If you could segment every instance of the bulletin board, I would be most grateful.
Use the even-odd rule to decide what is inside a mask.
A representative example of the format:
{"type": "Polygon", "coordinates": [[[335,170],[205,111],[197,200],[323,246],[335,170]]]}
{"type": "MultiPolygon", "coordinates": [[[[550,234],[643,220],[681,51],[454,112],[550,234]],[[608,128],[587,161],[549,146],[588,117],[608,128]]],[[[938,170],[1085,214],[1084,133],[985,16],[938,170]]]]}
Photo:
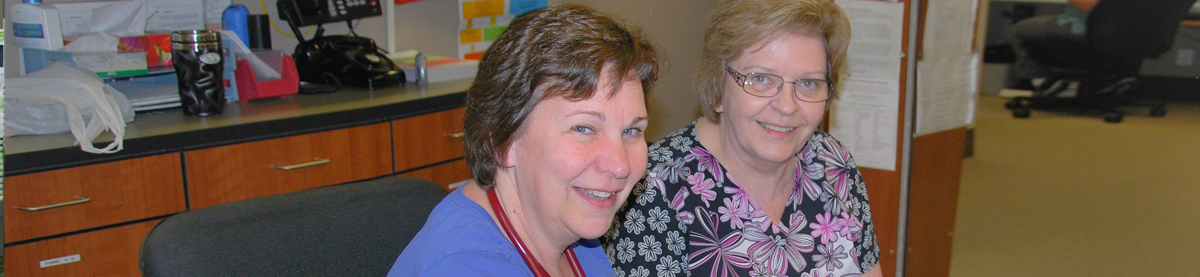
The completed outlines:
{"type": "Polygon", "coordinates": [[[473,59],[480,59],[483,53],[491,44],[507,27],[515,17],[530,11],[547,6],[547,0],[458,0],[458,18],[459,22],[458,35],[458,58],[473,59]]]}

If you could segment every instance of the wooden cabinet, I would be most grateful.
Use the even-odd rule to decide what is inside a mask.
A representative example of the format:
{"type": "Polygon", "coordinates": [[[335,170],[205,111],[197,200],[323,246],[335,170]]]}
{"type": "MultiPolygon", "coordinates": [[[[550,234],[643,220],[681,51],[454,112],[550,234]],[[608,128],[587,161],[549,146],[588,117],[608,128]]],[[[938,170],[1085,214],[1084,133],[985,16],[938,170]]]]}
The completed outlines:
{"type": "Polygon", "coordinates": [[[5,248],[5,273],[9,276],[139,276],[138,257],[143,239],[159,221],[155,220],[140,223],[14,246],[5,248]]]}
{"type": "Polygon", "coordinates": [[[184,152],[187,167],[188,193],[192,209],[200,208],[243,199],[284,193],[388,175],[391,171],[390,131],[387,122],[364,126],[232,145],[184,152]]]}
{"type": "Polygon", "coordinates": [[[461,159],[450,162],[400,174],[402,176],[419,178],[433,181],[449,191],[449,185],[460,181],[471,179],[473,176],[465,160],[461,159]]]}
{"type": "Polygon", "coordinates": [[[462,142],[463,130],[462,125],[464,113],[463,107],[450,110],[402,119],[393,121],[393,131],[395,167],[395,172],[402,172],[420,167],[463,157],[464,153],[462,142]]]}
{"type": "Polygon", "coordinates": [[[5,242],[12,242],[76,231],[185,211],[180,154],[174,153],[99,164],[10,177],[6,179],[5,232],[5,242]]]}
{"type": "MultiPolygon", "coordinates": [[[[167,148],[155,153],[167,153],[61,169],[29,173],[8,177],[5,211],[5,268],[9,276],[139,276],[138,256],[143,239],[160,219],[172,214],[228,202],[380,177],[399,173],[435,181],[443,186],[470,178],[470,172],[464,161],[461,140],[463,109],[457,108],[403,119],[377,118],[366,125],[247,142],[227,143],[207,149],[167,148]]],[[[214,130],[217,136],[229,135],[214,130]]]]}

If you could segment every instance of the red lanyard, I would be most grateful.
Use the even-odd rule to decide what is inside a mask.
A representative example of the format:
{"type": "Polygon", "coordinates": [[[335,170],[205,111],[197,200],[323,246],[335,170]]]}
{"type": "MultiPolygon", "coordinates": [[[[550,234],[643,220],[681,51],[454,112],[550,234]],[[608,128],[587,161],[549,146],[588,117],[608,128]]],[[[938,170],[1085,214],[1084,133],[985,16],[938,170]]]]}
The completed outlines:
{"type": "MultiPolygon", "coordinates": [[[[487,191],[489,202],[493,210],[499,221],[500,225],[506,234],[510,242],[515,246],[519,253],[530,268],[535,277],[551,277],[548,273],[532,255],[524,244],[520,237],[516,233],[511,223],[508,219],[502,206],[499,201],[494,188],[487,191]]],[[[568,247],[564,252],[565,257],[569,260],[571,268],[574,273],[577,277],[586,277],[572,247],[568,247]]]]}

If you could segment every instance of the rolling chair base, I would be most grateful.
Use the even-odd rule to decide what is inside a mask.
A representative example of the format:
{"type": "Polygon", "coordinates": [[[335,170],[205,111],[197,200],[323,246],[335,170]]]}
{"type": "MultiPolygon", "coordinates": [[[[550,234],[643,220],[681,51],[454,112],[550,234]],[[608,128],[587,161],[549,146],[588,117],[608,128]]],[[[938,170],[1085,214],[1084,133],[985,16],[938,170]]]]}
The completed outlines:
{"type": "Polygon", "coordinates": [[[1149,115],[1155,117],[1164,117],[1167,111],[1164,103],[1131,99],[1125,95],[1132,87],[1137,80],[1131,78],[1127,78],[1105,87],[1092,93],[1081,93],[1075,97],[1068,98],[1058,97],[1068,86],[1066,84],[1067,80],[1055,80],[1046,82],[1035,90],[1035,95],[1028,97],[1015,97],[1004,104],[1005,108],[1011,110],[1013,118],[1030,118],[1033,109],[1044,110],[1062,110],[1069,107],[1075,107],[1074,112],[1081,114],[1100,114],[1106,122],[1113,123],[1122,122],[1125,114],[1118,108],[1130,106],[1140,106],[1149,108],[1149,115]]]}

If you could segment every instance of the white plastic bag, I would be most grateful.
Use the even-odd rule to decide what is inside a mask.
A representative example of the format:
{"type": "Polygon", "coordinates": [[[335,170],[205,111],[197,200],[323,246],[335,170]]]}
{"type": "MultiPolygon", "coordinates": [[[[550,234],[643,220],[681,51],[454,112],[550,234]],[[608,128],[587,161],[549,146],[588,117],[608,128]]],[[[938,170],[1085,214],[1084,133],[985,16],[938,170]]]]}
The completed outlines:
{"type": "Polygon", "coordinates": [[[55,63],[42,70],[23,76],[7,78],[5,82],[5,134],[9,136],[25,134],[51,134],[64,132],[70,130],[83,151],[91,153],[114,153],[123,149],[123,141],[126,124],[134,119],[134,113],[125,96],[107,85],[93,72],[83,69],[78,69],[62,63],[55,63]],[[114,139],[108,146],[98,149],[91,142],[102,132],[108,130],[114,135],[114,139]]]}

